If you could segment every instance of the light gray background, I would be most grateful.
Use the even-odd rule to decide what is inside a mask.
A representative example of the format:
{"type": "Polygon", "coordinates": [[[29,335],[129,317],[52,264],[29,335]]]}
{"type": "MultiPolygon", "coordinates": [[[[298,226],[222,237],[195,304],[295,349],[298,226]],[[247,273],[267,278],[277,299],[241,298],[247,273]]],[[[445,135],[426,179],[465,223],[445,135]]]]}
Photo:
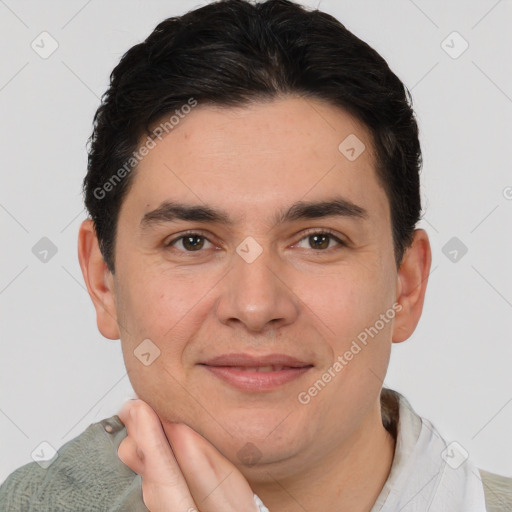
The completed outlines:
{"type": "MultiPolygon", "coordinates": [[[[319,8],[336,16],[352,31],[380,52],[413,93],[424,155],[423,192],[426,213],[421,225],[429,231],[433,252],[433,263],[423,316],[412,338],[395,347],[385,384],[404,393],[418,413],[430,419],[448,441],[457,440],[482,468],[512,477],[512,350],[510,333],[512,313],[512,167],[511,163],[512,81],[512,2],[506,0],[410,1],[321,1],[319,8]],[[441,43],[455,30],[469,43],[469,48],[455,60],[447,54],[441,43]],[[468,247],[468,253],[453,263],[441,250],[455,236],[468,247]]],[[[128,48],[145,38],[159,21],[206,3],[199,1],[30,1],[0,0],[0,129],[2,185],[0,189],[1,250],[0,301],[1,305],[0,414],[0,482],[18,466],[31,461],[31,453],[44,440],[57,448],[80,433],[90,424],[116,413],[133,392],[125,372],[119,341],[105,340],[96,329],[94,309],[84,286],[77,258],[77,231],[84,214],[80,189],[86,166],[85,143],[91,131],[92,119],[113,67],[128,48]],[[30,46],[43,30],[49,32],[60,46],[48,59],[42,59],[30,46]],[[31,251],[40,238],[47,237],[59,248],[57,254],[44,264],[31,251]]],[[[456,52],[462,46],[453,36],[445,42],[456,52]]],[[[315,8],[319,0],[304,3],[315,8]]]]}

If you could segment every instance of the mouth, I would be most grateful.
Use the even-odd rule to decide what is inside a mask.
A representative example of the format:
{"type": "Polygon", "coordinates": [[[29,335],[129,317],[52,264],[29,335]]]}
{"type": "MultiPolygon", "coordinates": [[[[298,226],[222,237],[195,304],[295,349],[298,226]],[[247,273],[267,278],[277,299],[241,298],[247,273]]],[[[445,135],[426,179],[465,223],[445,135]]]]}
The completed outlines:
{"type": "Polygon", "coordinates": [[[296,369],[300,367],[295,367],[276,365],[269,365],[267,366],[256,366],[252,367],[238,366],[215,366],[217,367],[232,368],[230,369],[243,371],[264,372],[262,373],[281,371],[283,370],[296,369]]]}
{"type": "Polygon", "coordinates": [[[264,356],[252,356],[248,354],[227,354],[199,364],[217,378],[233,387],[246,392],[256,392],[271,391],[299,378],[310,370],[314,365],[283,354],[271,354],[264,356]]]}

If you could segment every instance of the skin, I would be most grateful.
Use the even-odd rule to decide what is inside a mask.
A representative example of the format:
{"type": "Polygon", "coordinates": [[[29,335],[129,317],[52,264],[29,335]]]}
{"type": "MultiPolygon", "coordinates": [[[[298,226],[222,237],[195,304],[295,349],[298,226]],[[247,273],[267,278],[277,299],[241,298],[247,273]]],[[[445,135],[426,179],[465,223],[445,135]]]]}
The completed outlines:
{"type": "Polygon", "coordinates": [[[240,108],[199,105],[141,161],[120,211],[115,252],[115,275],[110,274],[100,252],[91,220],[83,221],[79,235],[79,258],[84,278],[96,309],[98,328],[107,339],[121,339],[124,358],[131,383],[139,399],[128,405],[120,417],[127,427],[128,439],[119,451],[120,458],[143,477],[143,497],[157,510],[188,510],[168,503],[191,503],[202,512],[254,509],[251,493],[239,483],[246,482],[271,511],[335,510],[370,511],[388,476],[396,442],[382,425],[379,396],[388,365],[392,342],[402,342],[411,335],[420,319],[432,256],[426,231],[417,229],[398,270],[394,258],[389,203],[376,173],[370,131],[349,114],[320,100],[286,97],[240,108]],[[305,375],[270,392],[250,393],[240,391],[219,380],[198,363],[230,351],[255,354],[284,353],[315,365],[305,375]],[[141,229],[141,218],[165,201],[177,201],[223,209],[233,219],[233,226],[179,220],[141,229]],[[366,219],[334,216],[283,223],[274,223],[275,214],[297,201],[329,200],[340,195],[368,211],[366,219]],[[398,302],[400,310],[306,406],[297,399],[343,355],[360,333],[398,302]],[[349,134],[355,134],[367,147],[357,159],[351,162],[337,148],[349,134]],[[139,343],[148,338],[160,349],[160,356],[146,367],[133,354],[139,343]],[[236,247],[249,235],[262,247],[262,254],[250,264],[238,255],[236,247]],[[198,252],[178,241],[172,246],[164,247],[189,229],[207,238],[198,252]],[[249,442],[257,448],[260,459],[253,465],[244,464],[238,453],[249,442]],[[346,245],[331,237],[327,249],[310,239],[311,232],[324,233],[327,228],[346,245]],[[193,464],[181,465],[187,449],[198,450],[193,464]],[[174,484],[167,486],[153,476],[164,472],[174,484]],[[127,412],[131,407],[142,411],[134,421],[127,412]],[[209,478],[213,465],[219,477],[215,486],[209,478]],[[137,447],[145,456],[146,466],[138,464],[137,447]]]}
{"type": "Polygon", "coordinates": [[[183,423],[175,423],[167,426],[167,434],[163,431],[161,422],[153,409],[143,401],[139,399],[125,403],[118,415],[126,427],[128,435],[121,443],[118,450],[119,458],[134,471],[142,475],[142,487],[144,503],[151,512],[162,512],[179,510],[194,512],[200,507],[200,511],[227,511],[258,512],[250,485],[237,468],[213,447],[207,440],[183,423]],[[197,478],[196,472],[200,472],[200,478],[197,478]]]}

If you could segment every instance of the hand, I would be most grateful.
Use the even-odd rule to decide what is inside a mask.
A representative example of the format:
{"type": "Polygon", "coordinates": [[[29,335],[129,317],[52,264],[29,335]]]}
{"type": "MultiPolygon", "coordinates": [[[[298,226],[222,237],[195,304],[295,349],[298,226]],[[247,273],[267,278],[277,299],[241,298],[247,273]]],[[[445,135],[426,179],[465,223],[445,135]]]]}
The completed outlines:
{"type": "Polygon", "coordinates": [[[125,402],[118,416],[127,428],[127,437],[119,444],[118,455],[123,463],[142,476],[142,486],[143,500],[147,508],[152,512],[259,512],[254,500],[254,494],[245,478],[236,467],[203,437],[185,424],[175,423],[170,426],[166,436],[159,418],[153,409],[141,399],[125,402]]]}

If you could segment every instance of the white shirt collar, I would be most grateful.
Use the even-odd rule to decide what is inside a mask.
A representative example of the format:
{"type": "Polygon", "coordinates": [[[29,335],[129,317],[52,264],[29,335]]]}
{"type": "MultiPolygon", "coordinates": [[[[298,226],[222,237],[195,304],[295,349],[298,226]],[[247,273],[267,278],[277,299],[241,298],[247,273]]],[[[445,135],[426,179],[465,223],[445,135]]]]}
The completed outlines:
{"type": "MultiPolygon", "coordinates": [[[[390,474],[370,512],[486,512],[483,487],[478,470],[470,459],[462,446],[457,443],[447,443],[430,421],[417,415],[405,397],[395,391],[384,389],[383,404],[398,401],[398,414],[390,419],[395,421],[397,434],[395,452],[390,474]]],[[[393,414],[393,408],[383,406],[385,410],[382,416],[393,414]]]]}

